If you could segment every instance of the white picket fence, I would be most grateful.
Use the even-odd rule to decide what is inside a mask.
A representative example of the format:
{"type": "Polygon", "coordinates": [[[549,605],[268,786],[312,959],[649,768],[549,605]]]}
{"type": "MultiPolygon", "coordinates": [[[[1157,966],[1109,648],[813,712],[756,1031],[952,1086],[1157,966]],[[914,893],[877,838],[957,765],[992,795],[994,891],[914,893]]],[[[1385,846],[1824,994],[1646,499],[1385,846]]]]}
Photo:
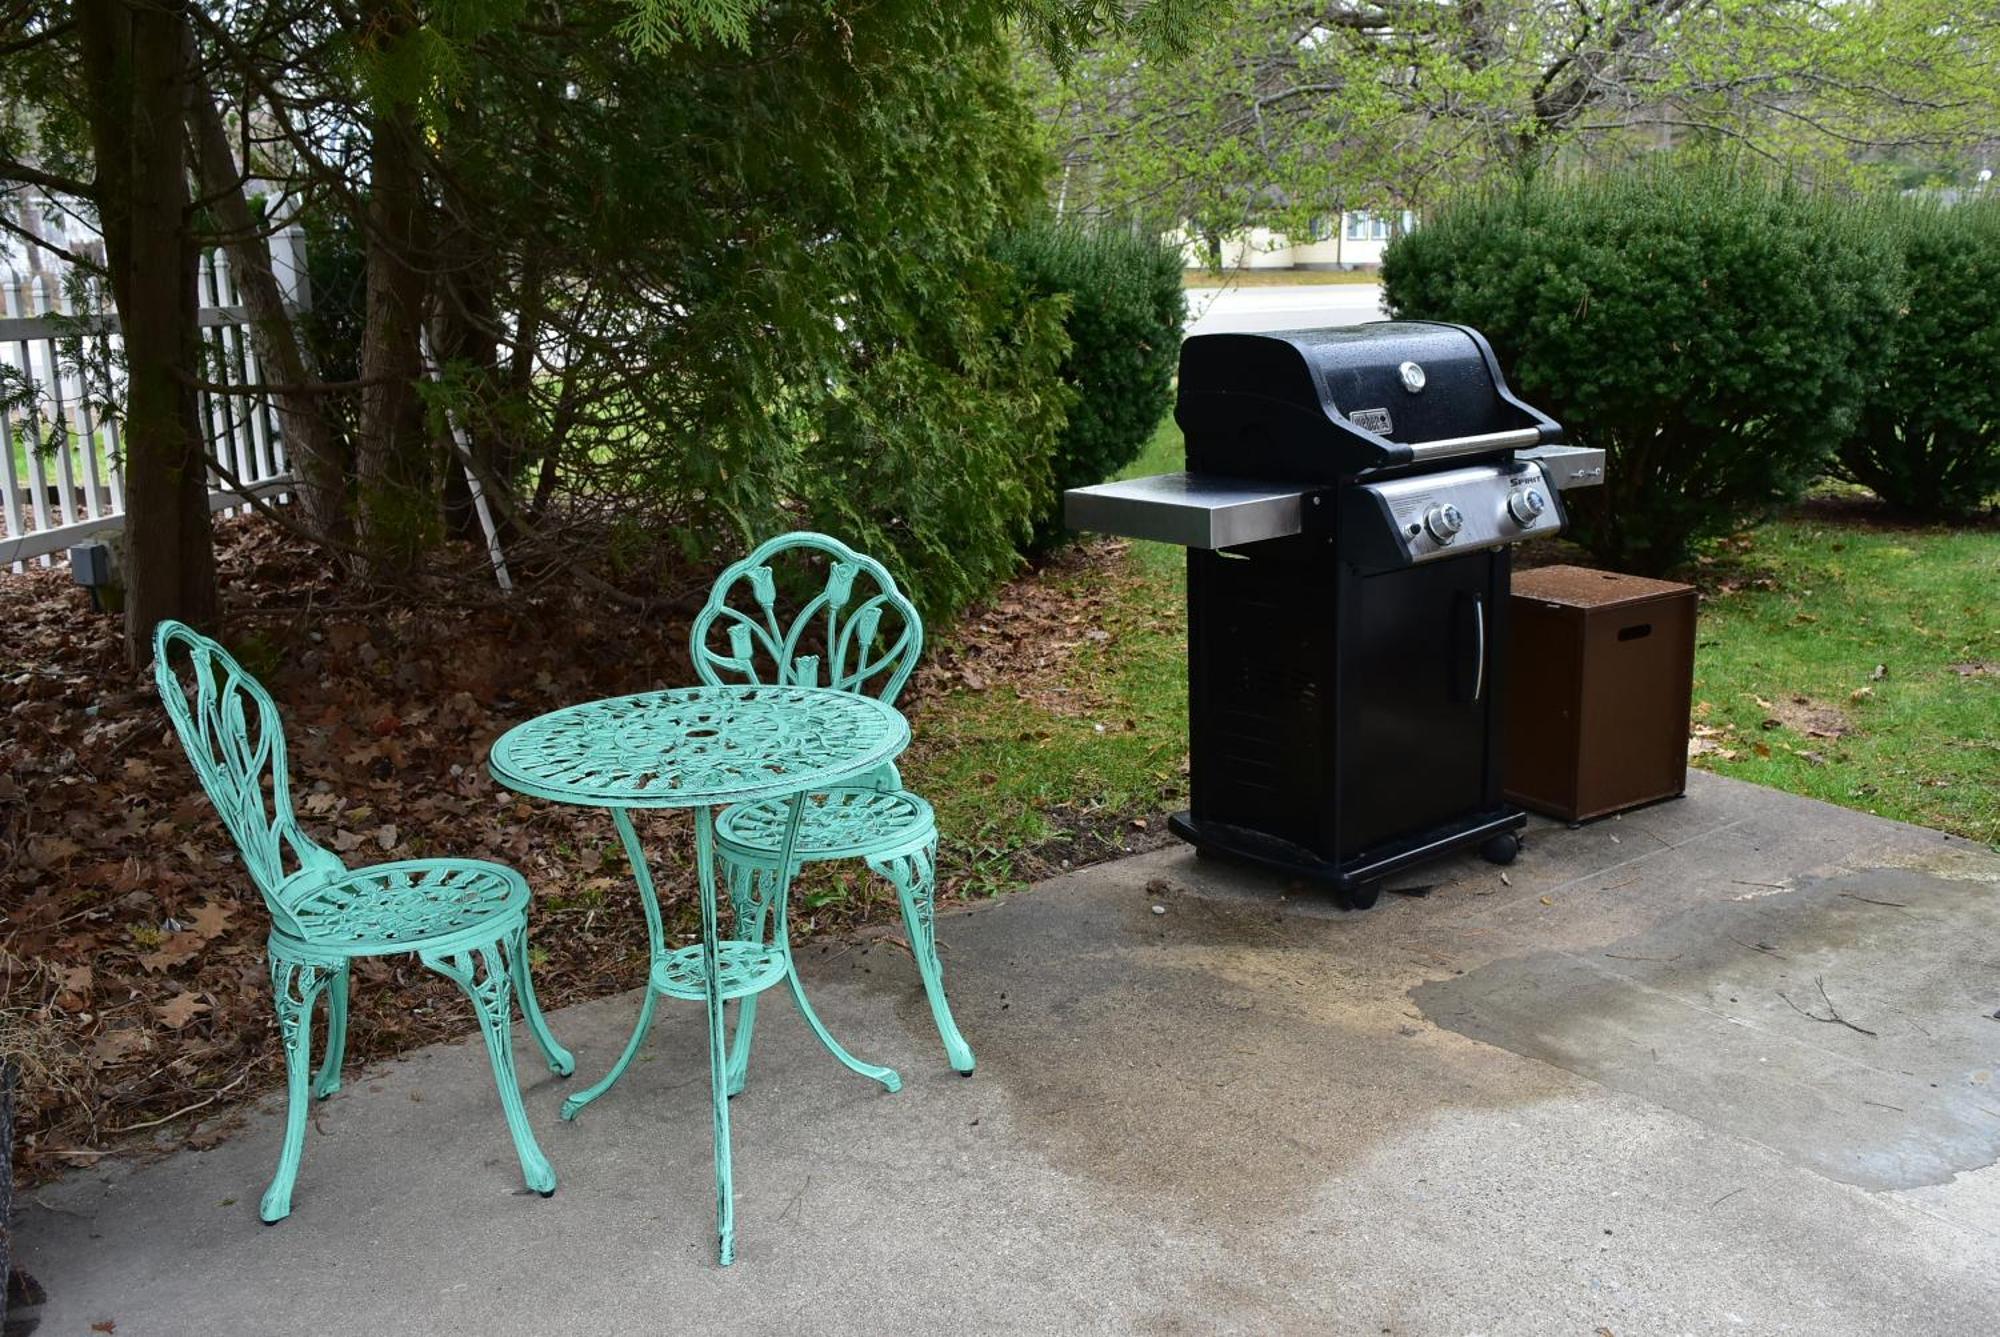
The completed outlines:
{"type": "MultiPolygon", "coordinates": [[[[54,555],[94,534],[123,527],[124,499],[121,423],[123,380],[115,315],[75,316],[58,274],[47,271],[26,275],[0,264],[0,365],[14,369],[30,388],[24,402],[0,402],[0,570],[22,571],[30,560],[49,567],[54,555]],[[62,344],[80,337],[91,354],[85,358],[65,357],[62,344]]],[[[227,513],[243,506],[245,493],[284,502],[291,477],[277,417],[264,396],[203,393],[199,405],[210,456],[244,485],[241,493],[218,472],[209,473],[211,510],[227,513]]],[[[222,251],[203,258],[199,278],[201,337],[209,353],[203,379],[222,384],[257,385],[263,380],[242,300],[222,251]]],[[[270,240],[275,270],[289,304],[303,305],[306,297],[298,232],[290,228],[270,240]]],[[[0,387],[0,400],[17,400],[21,382],[10,376],[0,387]]]]}

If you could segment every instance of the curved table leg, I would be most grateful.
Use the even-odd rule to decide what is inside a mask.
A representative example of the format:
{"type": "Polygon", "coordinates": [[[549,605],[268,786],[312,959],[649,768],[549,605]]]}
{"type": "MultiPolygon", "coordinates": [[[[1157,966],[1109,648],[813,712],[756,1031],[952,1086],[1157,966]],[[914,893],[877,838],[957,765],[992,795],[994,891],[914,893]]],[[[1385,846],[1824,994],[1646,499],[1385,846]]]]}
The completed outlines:
{"type": "Polygon", "coordinates": [[[839,1062],[856,1073],[879,1082],[890,1092],[899,1091],[901,1083],[899,1074],[892,1068],[868,1063],[853,1056],[829,1033],[809,1003],[787,946],[786,952],[788,984],[795,1003],[807,1023],[822,1043],[839,1062]]]}
{"type": "Polygon", "coordinates": [[[649,982],[633,1032],[623,1052],[611,1070],[600,1080],[584,1090],[566,1097],[560,1108],[560,1118],[572,1121],[584,1107],[607,1092],[616,1084],[635,1057],[643,1042],[649,1028],[657,998],[649,982]]]}
{"type": "Polygon", "coordinates": [[[651,987],[650,964],[663,955],[664,937],[659,908],[651,876],[627,810],[614,807],[611,812],[640,893],[649,937],[649,974],[640,1011],[632,1034],[621,1056],[606,1076],[591,1086],[566,1098],[561,1106],[560,1115],[564,1120],[573,1120],[582,1109],[614,1086],[636,1056],[648,1031],[658,996],[651,987]]]}
{"type": "Polygon", "coordinates": [[[774,898],[777,921],[777,941],[786,962],[786,979],[797,1008],[818,1039],[838,1061],[855,1073],[879,1082],[890,1092],[899,1091],[901,1083],[899,1074],[891,1068],[868,1063],[853,1056],[831,1035],[817,1015],[806,996],[793,958],[789,932],[788,898],[794,871],[793,848],[805,794],[793,796],[790,816],[781,852],[780,875],[774,898]]]}

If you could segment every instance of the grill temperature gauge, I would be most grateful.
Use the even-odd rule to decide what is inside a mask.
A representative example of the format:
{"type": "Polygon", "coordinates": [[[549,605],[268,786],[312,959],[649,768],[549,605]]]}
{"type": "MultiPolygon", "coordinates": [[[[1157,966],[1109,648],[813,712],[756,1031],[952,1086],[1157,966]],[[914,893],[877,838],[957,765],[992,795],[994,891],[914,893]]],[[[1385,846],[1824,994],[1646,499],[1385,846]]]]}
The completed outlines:
{"type": "Polygon", "coordinates": [[[1433,539],[1441,545],[1450,543],[1463,527],[1464,517],[1457,507],[1448,503],[1430,506],[1424,517],[1424,524],[1433,539]]]}
{"type": "Polygon", "coordinates": [[[1516,489],[1508,497],[1507,508],[1514,521],[1522,527],[1532,526],[1546,510],[1547,504],[1545,497],[1538,489],[1530,486],[1516,489]]]}

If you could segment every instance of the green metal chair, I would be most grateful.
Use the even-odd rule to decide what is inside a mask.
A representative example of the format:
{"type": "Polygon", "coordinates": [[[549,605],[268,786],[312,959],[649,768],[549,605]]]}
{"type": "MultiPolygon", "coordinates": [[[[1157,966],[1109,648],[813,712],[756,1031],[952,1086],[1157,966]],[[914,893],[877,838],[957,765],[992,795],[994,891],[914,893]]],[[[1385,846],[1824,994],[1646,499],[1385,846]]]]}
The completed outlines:
{"type": "Polygon", "coordinates": [[[288,1077],[287,1119],[277,1172],[260,1204],[261,1220],[271,1224],[289,1215],[311,1097],[326,1098],[340,1087],[351,962],[358,957],[415,953],[424,965],[456,983],[474,1003],[526,1185],[546,1197],[555,1191],[556,1176],[533,1137],[522,1107],[512,1051],[512,1002],[516,999],[552,1071],[565,1077],[575,1070],[573,1058],[550,1033],[532,988],[526,942],[527,883],[515,870],[491,862],[456,859],[409,859],[352,870],[303,833],[291,808],[283,734],[277,708],[265,690],[217,643],[170,619],[155,634],[155,680],[169,717],[204,788],[231,833],[274,921],[266,945],[288,1077]],[[320,994],[327,995],[327,1051],[315,1078],[311,1066],[311,1016],[320,994]]]}
{"type": "MultiPolygon", "coordinates": [[[[709,685],[743,682],[826,687],[873,695],[891,705],[913,672],[922,649],[922,619],[881,564],[822,534],[797,532],[774,537],[720,575],[692,628],[692,656],[696,673],[709,685]],[[825,584],[788,618],[780,615],[777,558],[813,577],[824,561],[825,584]]],[[[791,872],[808,862],[858,858],[896,888],[911,947],[933,1016],[953,1069],[970,1075],[975,1059],[949,1012],[935,943],[933,905],[938,834],[931,805],[904,787],[892,763],[862,784],[811,794],[803,807],[791,872]]],[[[716,852],[743,937],[760,942],[779,876],[789,804],[782,799],[727,807],[716,821],[716,852]]],[[[743,1090],[754,1029],[756,997],[742,999],[730,1058],[729,1093],[743,1090]]]]}

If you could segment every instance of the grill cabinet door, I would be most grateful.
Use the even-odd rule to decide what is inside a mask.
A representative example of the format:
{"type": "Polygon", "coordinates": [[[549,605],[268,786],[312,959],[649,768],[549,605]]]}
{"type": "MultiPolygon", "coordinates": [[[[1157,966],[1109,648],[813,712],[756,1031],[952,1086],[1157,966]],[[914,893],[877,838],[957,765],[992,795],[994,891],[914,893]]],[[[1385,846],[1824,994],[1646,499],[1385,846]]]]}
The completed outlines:
{"type": "Polygon", "coordinates": [[[1497,689],[1499,619],[1506,603],[1507,557],[1503,549],[1379,574],[1344,574],[1338,656],[1340,667],[1340,855],[1343,860],[1493,806],[1498,798],[1494,745],[1488,723],[1497,689]]]}

